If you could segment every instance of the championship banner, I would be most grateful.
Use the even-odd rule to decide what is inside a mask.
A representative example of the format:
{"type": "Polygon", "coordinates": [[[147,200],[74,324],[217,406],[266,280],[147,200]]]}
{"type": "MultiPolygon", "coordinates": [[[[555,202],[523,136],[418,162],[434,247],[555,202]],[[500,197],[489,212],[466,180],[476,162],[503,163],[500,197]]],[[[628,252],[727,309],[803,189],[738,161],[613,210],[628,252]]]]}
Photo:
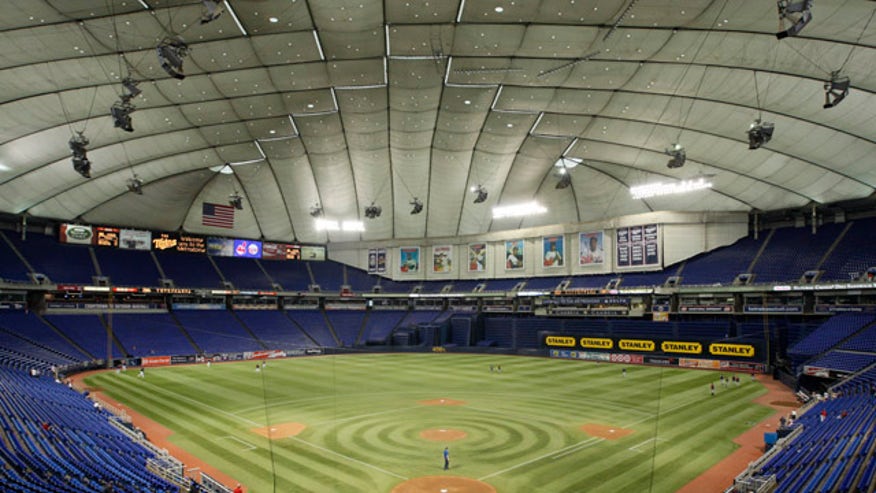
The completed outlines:
{"type": "Polygon", "coordinates": [[[385,273],[387,269],[386,264],[387,257],[387,253],[385,248],[378,248],[377,251],[377,273],[385,273]]]}
{"type": "Polygon", "coordinates": [[[618,228],[616,232],[617,258],[616,263],[617,267],[633,267],[660,265],[659,244],[659,227],[656,223],[647,225],[618,228]]]}
{"type": "Polygon", "coordinates": [[[368,253],[367,272],[370,273],[377,273],[377,249],[368,249],[368,253]]]}

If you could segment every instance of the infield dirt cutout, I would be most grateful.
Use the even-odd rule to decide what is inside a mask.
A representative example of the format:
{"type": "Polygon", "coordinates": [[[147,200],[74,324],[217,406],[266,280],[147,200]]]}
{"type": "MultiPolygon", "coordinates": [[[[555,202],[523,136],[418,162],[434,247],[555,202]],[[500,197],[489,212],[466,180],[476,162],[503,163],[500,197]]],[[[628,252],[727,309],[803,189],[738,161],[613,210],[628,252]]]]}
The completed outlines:
{"type": "Polygon", "coordinates": [[[254,428],[250,430],[255,433],[273,440],[286,438],[296,436],[306,428],[306,425],[294,422],[287,423],[283,423],[270,426],[270,429],[267,427],[254,428]]]}
{"type": "Polygon", "coordinates": [[[612,426],[588,423],[581,426],[580,430],[591,436],[601,438],[608,440],[614,440],[622,438],[635,432],[633,431],[635,430],[612,426]]]}
{"type": "Polygon", "coordinates": [[[464,401],[445,398],[439,398],[437,399],[423,400],[419,401],[419,404],[429,406],[459,406],[464,405],[467,403],[464,401]]]}
{"type": "Polygon", "coordinates": [[[392,493],[496,493],[496,490],[489,484],[469,478],[453,476],[425,476],[411,479],[400,484],[393,488],[392,493]]]}
{"type": "Polygon", "coordinates": [[[456,429],[427,429],[420,432],[420,437],[427,440],[434,441],[454,441],[463,439],[467,437],[467,433],[464,431],[456,429]]]}

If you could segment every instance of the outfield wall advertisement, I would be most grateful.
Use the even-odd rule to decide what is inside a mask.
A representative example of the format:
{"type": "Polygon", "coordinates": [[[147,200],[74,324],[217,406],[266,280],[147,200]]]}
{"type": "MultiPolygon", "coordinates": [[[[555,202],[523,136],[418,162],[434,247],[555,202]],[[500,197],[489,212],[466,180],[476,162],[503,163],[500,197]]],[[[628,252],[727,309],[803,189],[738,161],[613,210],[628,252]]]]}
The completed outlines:
{"type": "MultiPolygon", "coordinates": [[[[727,358],[747,360],[757,360],[762,358],[763,349],[760,343],[732,343],[717,341],[690,341],[670,339],[624,338],[579,336],[560,334],[542,333],[542,345],[548,348],[579,349],[597,351],[614,351],[619,354],[638,353],[646,355],[674,355],[683,360],[700,357],[710,361],[727,358]]],[[[699,364],[692,361],[688,364],[692,365],[699,364]]]]}

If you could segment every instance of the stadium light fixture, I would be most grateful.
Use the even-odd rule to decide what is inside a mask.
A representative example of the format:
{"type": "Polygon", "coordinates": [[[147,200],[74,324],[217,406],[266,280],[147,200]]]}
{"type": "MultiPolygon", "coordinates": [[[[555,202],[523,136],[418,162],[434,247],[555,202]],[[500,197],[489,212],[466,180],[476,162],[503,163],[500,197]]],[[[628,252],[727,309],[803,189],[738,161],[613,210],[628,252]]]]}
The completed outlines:
{"type": "Polygon", "coordinates": [[[572,182],[569,170],[573,169],[582,163],[584,161],[579,158],[574,158],[563,156],[553,165],[557,168],[557,175],[560,179],[554,188],[559,189],[564,189],[569,187],[572,182]]]}
{"type": "Polygon", "coordinates": [[[87,157],[87,146],[89,145],[89,141],[82,132],[78,132],[69,140],[68,145],[72,152],[72,162],[75,171],[85,178],[91,178],[91,163],[87,157]]]}
{"type": "Polygon", "coordinates": [[[380,206],[376,205],[372,202],[371,205],[367,206],[364,211],[365,216],[369,219],[374,219],[380,216],[382,212],[382,208],[380,206]]]}
{"type": "Polygon", "coordinates": [[[110,109],[110,114],[113,119],[115,128],[120,128],[127,132],[133,132],[131,114],[135,111],[136,107],[132,104],[123,95],[122,99],[113,104],[110,109]]]}
{"type": "Polygon", "coordinates": [[[838,70],[831,73],[831,80],[825,83],[825,103],[822,108],[832,108],[841,102],[849,93],[850,81],[849,77],[841,75],[838,70]]]}
{"type": "Polygon", "coordinates": [[[326,231],[330,232],[334,231],[355,232],[365,232],[364,222],[355,220],[349,220],[339,221],[331,219],[320,218],[316,218],[314,223],[316,231],[326,231]]]}
{"type": "Polygon", "coordinates": [[[185,78],[183,67],[183,62],[189,51],[188,45],[180,36],[172,38],[164,38],[156,49],[159,62],[163,70],[172,77],[181,80],[185,78]]]}
{"type": "Polygon", "coordinates": [[[229,205],[233,206],[236,210],[243,210],[243,206],[242,197],[237,191],[235,191],[229,195],[229,205]]]}
{"type": "Polygon", "coordinates": [[[483,203],[488,197],[488,193],[486,189],[481,184],[476,186],[472,186],[470,190],[471,192],[477,194],[473,202],[474,204],[483,203]]]}
{"type": "Polygon", "coordinates": [[[363,221],[351,220],[341,222],[341,230],[345,232],[365,232],[365,227],[363,221]]]}
{"type": "Polygon", "coordinates": [[[323,213],[323,210],[321,206],[317,203],[318,204],[315,204],[310,208],[310,212],[309,212],[312,217],[317,218],[321,217],[323,213]]]}
{"type": "Polygon", "coordinates": [[[656,182],[658,183],[635,186],[630,188],[630,192],[633,199],[644,199],[657,196],[663,196],[691,192],[708,188],[712,188],[712,183],[701,177],[693,180],[683,180],[679,182],[669,183],[656,182]]]}
{"type": "Polygon", "coordinates": [[[134,176],[127,181],[127,190],[138,195],[144,194],[142,190],[143,182],[135,173],[134,176]]]}
{"type": "Polygon", "coordinates": [[[787,0],[779,0],[777,3],[780,24],[784,24],[785,19],[793,23],[788,29],[779,32],[775,35],[779,39],[795,36],[812,20],[811,8],[814,0],[801,0],[794,2],[787,0]]]}
{"type": "Polygon", "coordinates": [[[759,148],[766,143],[770,141],[774,131],[774,124],[769,122],[763,122],[759,119],[756,119],[750,126],[747,132],[749,143],[749,149],[753,150],[759,148]]]}
{"type": "Polygon", "coordinates": [[[536,201],[532,201],[526,203],[503,206],[496,206],[492,208],[493,219],[498,219],[528,216],[542,214],[547,212],[547,208],[543,206],[536,201]]]}
{"type": "Polygon", "coordinates": [[[224,9],[219,5],[219,1],[213,0],[202,0],[204,7],[200,21],[201,24],[206,24],[215,20],[224,12],[224,9]]]}
{"type": "Polygon", "coordinates": [[[421,213],[424,207],[422,202],[418,198],[414,197],[410,204],[412,206],[411,215],[415,215],[421,213]]]}
{"type": "Polygon", "coordinates": [[[667,167],[672,169],[677,168],[684,166],[686,159],[686,153],[684,148],[680,143],[675,143],[669,148],[665,149],[665,154],[670,156],[671,158],[667,164],[667,167]]]}

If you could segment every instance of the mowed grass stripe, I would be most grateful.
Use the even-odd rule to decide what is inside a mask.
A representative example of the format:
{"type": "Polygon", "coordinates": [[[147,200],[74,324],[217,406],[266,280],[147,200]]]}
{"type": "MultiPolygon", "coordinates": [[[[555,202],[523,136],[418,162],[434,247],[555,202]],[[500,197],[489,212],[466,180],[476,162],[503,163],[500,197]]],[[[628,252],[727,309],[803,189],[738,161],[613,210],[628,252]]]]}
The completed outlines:
{"type": "Polygon", "coordinates": [[[177,431],[175,440],[245,483],[250,493],[277,491],[314,491],[387,492],[404,477],[442,474],[440,453],[445,443],[423,441],[418,432],[426,428],[459,428],[470,434],[466,439],[450,443],[455,475],[484,477],[502,493],[521,491],[642,491],[651,483],[651,453],[657,446],[653,472],[672,478],[654,477],[655,491],[672,491],[735,447],[730,440],[766,412],[748,401],[762,390],[759,384],[744,384],[738,388],[718,389],[718,397],[708,397],[708,383],[718,381],[718,373],[628,366],[626,379],[617,365],[527,357],[441,354],[357,354],[271,361],[263,371],[255,373],[255,362],[148,369],[147,382],[111,374],[96,376],[94,384],[119,391],[112,396],[177,431]],[[267,418],[272,425],[296,421],[309,426],[298,437],[274,440],[272,467],[267,440],[250,432],[253,423],[263,424],[267,418]],[[622,439],[594,441],[578,428],[585,422],[630,427],[636,432],[622,439]],[[438,398],[465,400],[465,406],[421,406],[419,401],[438,398]],[[644,443],[640,453],[629,448],[653,437],[659,408],[659,440],[644,443]],[[256,445],[257,449],[247,452],[237,439],[256,445]],[[502,365],[503,373],[489,372],[490,365],[502,365]]]}

